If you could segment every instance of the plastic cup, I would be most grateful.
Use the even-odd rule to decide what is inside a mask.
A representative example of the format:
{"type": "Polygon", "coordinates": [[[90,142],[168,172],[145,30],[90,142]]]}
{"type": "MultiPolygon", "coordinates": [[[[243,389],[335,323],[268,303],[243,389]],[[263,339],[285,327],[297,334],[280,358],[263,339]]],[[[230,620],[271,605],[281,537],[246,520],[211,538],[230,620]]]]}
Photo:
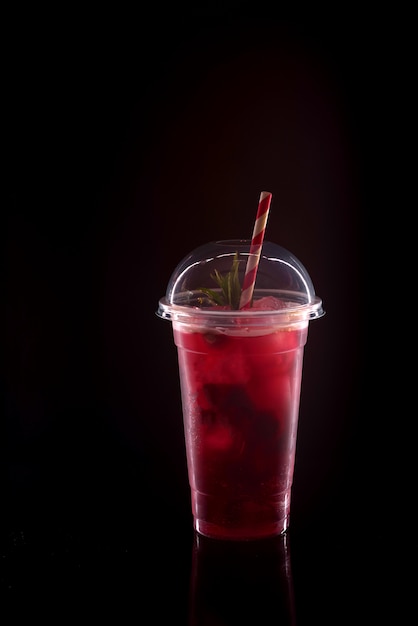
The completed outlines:
{"type": "Polygon", "coordinates": [[[223,295],[214,275],[225,277],[234,265],[241,284],[245,273],[251,242],[247,240],[229,240],[208,243],[194,250],[178,264],[169,281],[166,294],[159,302],[157,316],[172,322],[174,341],[177,347],[187,460],[194,528],[200,534],[214,538],[245,540],[282,534],[288,529],[295,457],[304,347],[307,339],[309,321],[324,316],[321,299],[316,296],[311,279],[299,260],[280,245],[265,241],[258,265],[252,307],[237,311],[221,300],[223,295]],[[218,304],[208,294],[215,292],[218,304]]]}

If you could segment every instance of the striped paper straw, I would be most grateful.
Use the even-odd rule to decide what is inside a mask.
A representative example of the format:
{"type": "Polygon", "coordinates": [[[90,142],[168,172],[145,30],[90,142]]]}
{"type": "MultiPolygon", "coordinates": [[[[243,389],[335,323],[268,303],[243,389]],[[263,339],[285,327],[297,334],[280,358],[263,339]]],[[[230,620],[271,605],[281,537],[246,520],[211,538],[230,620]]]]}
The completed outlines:
{"type": "Polygon", "coordinates": [[[254,226],[250,249],[250,253],[248,259],[241,294],[239,309],[248,308],[252,303],[253,294],[258,266],[262,248],[266,226],[272,195],[270,192],[261,192],[259,202],[258,209],[254,226]]]}

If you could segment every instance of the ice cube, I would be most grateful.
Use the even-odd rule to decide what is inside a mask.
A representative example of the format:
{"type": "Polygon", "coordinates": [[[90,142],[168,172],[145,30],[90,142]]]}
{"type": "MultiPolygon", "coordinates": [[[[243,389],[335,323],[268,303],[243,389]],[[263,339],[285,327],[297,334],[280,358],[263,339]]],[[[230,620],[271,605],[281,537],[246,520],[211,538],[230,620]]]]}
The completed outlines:
{"type": "Polygon", "coordinates": [[[286,304],[284,301],[277,298],[273,296],[266,296],[254,301],[252,308],[262,310],[278,310],[286,308],[286,304]]]}

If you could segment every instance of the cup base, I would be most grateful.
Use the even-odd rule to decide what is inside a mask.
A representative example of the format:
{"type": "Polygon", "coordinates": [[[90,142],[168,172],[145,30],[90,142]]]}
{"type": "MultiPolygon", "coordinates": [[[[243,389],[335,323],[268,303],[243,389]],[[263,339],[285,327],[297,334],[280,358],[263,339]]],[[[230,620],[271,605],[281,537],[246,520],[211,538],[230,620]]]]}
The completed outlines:
{"type": "Polygon", "coordinates": [[[211,523],[201,519],[194,518],[194,529],[200,534],[207,537],[228,540],[235,540],[239,541],[256,540],[281,535],[287,531],[289,524],[288,515],[285,518],[274,523],[264,524],[259,527],[255,526],[229,527],[211,523]]]}
{"type": "Polygon", "coordinates": [[[276,493],[270,493],[264,501],[257,501],[250,497],[232,497],[226,498],[224,494],[210,495],[192,488],[192,510],[195,530],[200,534],[208,537],[232,540],[245,540],[258,539],[280,535],[286,532],[289,524],[290,504],[290,488],[285,491],[276,493]]]}

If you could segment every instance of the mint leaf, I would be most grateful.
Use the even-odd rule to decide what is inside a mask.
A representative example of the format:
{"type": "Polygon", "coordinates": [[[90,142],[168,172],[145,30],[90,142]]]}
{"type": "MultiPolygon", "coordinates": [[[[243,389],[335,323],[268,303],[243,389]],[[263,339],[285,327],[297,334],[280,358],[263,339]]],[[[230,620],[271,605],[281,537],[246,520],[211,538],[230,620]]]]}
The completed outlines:
{"type": "Polygon", "coordinates": [[[205,288],[200,289],[209,299],[213,304],[221,306],[229,306],[234,310],[238,311],[241,293],[241,286],[239,281],[238,272],[239,265],[238,256],[236,252],[233,262],[231,271],[230,271],[223,275],[217,270],[215,270],[211,277],[218,285],[220,292],[205,288]]]}

